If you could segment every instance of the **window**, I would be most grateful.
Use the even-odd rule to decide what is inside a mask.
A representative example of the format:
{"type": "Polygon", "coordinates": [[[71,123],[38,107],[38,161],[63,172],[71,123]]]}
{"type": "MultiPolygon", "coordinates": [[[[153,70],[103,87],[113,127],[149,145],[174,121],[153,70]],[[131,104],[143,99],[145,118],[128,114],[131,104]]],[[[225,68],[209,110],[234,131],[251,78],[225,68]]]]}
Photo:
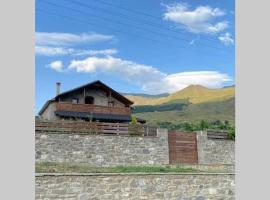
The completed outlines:
{"type": "Polygon", "coordinates": [[[108,104],[109,107],[114,107],[115,103],[114,105],[114,101],[109,101],[108,104]]]}
{"type": "Polygon", "coordinates": [[[72,103],[74,104],[78,104],[78,98],[72,98],[72,103]]]}
{"type": "Polygon", "coordinates": [[[86,96],[85,99],[85,104],[94,104],[94,97],[90,96],[86,96]]]}

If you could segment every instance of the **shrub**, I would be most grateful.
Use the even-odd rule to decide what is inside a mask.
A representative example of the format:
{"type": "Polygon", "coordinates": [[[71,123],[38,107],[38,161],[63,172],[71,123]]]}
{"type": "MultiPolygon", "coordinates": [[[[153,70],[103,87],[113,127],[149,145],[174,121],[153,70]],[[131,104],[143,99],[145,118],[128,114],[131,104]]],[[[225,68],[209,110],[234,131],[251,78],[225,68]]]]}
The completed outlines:
{"type": "Polygon", "coordinates": [[[228,129],[228,133],[230,138],[231,139],[235,140],[235,127],[232,127],[228,129]]]}
{"type": "Polygon", "coordinates": [[[137,124],[137,118],[134,116],[132,116],[131,119],[131,124],[137,124]]]}

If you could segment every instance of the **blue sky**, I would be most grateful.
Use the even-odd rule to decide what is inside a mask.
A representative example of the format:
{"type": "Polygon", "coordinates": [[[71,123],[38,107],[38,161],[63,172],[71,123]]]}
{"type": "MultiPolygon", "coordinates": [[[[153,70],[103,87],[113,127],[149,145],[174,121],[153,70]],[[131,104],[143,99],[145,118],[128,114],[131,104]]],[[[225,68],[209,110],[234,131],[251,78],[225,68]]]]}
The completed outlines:
{"type": "Polygon", "coordinates": [[[234,50],[234,0],[207,0],[203,1],[195,0],[184,1],[132,0],[120,0],[116,1],[110,0],[36,0],[36,7],[36,113],[41,108],[45,101],[55,96],[55,82],[62,82],[61,90],[64,91],[98,79],[104,82],[119,92],[129,92],[154,94],[166,92],[172,92],[182,89],[191,84],[200,84],[212,88],[216,88],[234,84],[234,69],[235,65],[234,50]]]}

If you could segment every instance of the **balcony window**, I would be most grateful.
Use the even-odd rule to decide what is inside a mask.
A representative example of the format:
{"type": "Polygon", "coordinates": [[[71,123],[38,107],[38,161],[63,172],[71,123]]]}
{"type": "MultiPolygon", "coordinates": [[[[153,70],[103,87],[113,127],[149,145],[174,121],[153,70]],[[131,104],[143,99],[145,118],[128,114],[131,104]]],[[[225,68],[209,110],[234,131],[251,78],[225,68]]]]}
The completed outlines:
{"type": "Polygon", "coordinates": [[[78,100],[79,102],[78,98],[72,98],[72,103],[74,104],[78,104],[78,100]]]}
{"type": "Polygon", "coordinates": [[[86,96],[85,99],[85,104],[94,104],[94,97],[90,96],[86,96]]]}

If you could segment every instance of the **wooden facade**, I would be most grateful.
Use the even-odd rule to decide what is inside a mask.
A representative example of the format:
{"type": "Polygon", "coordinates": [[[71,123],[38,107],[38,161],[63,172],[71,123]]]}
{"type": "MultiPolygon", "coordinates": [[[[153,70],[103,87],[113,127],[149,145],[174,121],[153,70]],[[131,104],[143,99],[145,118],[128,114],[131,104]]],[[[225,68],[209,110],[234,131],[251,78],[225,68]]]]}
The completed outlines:
{"type": "MultiPolygon", "coordinates": [[[[127,122],[131,121],[131,105],[134,103],[100,81],[96,81],[89,83],[65,92],[57,94],[54,99],[48,100],[39,113],[41,119],[49,120],[68,119],[77,119],[90,120],[104,122],[127,122]]],[[[60,82],[57,85],[57,91],[59,92],[60,82]]]]}

